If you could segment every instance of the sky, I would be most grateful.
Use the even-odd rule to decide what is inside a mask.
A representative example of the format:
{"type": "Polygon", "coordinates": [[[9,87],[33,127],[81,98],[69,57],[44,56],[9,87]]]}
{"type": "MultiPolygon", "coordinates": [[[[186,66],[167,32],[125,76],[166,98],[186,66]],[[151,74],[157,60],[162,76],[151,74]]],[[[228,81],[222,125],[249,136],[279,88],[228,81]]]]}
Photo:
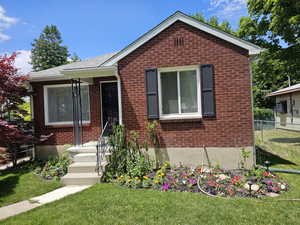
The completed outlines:
{"type": "Polygon", "coordinates": [[[206,18],[213,16],[217,16],[221,21],[225,19],[229,21],[234,28],[238,27],[239,17],[247,15],[246,0],[136,0],[45,0],[0,0],[0,55],[6,53],[19,52],[15,65],[22,73],[27,73],[31,71],[30,58],[30,51],[33,40],[38,37],[45,26],[52,24],[56,25],[61,33],[63,40],[63,45],[67,46],[71,54],[75,52],[81,59],[85,59],[120,50],[126,46],[178,10],[188,14],[203,13],[206,18]]]}

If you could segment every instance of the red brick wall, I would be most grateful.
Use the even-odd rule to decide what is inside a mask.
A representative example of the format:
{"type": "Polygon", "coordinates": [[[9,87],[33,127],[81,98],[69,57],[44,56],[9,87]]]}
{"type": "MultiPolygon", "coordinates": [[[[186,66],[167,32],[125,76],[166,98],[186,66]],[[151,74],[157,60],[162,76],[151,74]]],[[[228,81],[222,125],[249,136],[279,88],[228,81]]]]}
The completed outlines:
{"type": "Polygon", "coordinates": [[[251,104],[251,93],[249,69],[249,59],[247,51],[183,23],[177,22],[124,58],[119,63],[119,73],[122,83],[123,120],[127,128],[139,131],[144,138],[145,124],[147,121],[147,112],[144,81],[144,69],[202,64],[214,64],[215,76],[216,111],[217,115],[215,119],[206,119],[196,122],[176,122],[160,123],[159,129],[162,145],[170,147],[201,147],[205,145],[209,147],[230,147],[249,146],[253,145],[252,119],[251,104]],[[174,47],[174,37],[184,37],[184,46],[180,47],[174,47]]]}
{"type": "MultiPolygon", "coordinates": [[[[72,125],[64,126],[63,125],[57,126],[45,126],[44,109],[44,100],[43,87],[44,85],[59,84],[70,83],[70,81],[67,80],[63,81],[36,82],[32,83],[32,85],[36,94],[34,96],[34,118],[35,130],[38,135],[47,135],[53,132],[53,136],[48,140],[41,144],[48,145],[54,145],[73,144],[73,129],[72,125]]],[[[101,103],[100,94],[100,81],[109,80],[115,80],[115,77],[106,77],[104,78],[95,78],[93,84],[89,85],[90,101],[90,109],[91,113],[90,124],[84,125],[83,132],[83,142],[96,141],[101,131],[101,111],[100,107],[101,103]]]]}

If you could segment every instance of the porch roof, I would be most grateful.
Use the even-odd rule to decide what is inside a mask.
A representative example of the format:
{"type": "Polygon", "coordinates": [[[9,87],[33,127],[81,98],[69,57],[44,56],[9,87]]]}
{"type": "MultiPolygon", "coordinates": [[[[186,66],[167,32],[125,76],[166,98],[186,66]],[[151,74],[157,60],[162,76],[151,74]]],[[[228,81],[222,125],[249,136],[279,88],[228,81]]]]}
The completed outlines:
{"type": "Polygon", "coordinates": [[[87,73],[93,73],[93,70],[97,69],[99,71],[103,70],[105,71],[110,70],[114,70],[114,65],[107,67],[109,66],[99,66],[113,56],[119,52],[113,52],[115,53],[111,53],[80,61],[71,63],[69,64],[63,65],[48,69],[37,72],[33,72],[29,73],[29,77],[30,81],[34,82],[35,81],[43,81],[58,80],[69,79],[71,74],[74,74],[76,70],[76,72],[85,71],[90,71],[87,73]]]}
{"type": "Polygon", "coordinates": [[[282,95],[295,92],[300,92],[300,82],[299,84],[293,85],[289,87],[278,90],[267,95],[267,97],[282,95]]]}

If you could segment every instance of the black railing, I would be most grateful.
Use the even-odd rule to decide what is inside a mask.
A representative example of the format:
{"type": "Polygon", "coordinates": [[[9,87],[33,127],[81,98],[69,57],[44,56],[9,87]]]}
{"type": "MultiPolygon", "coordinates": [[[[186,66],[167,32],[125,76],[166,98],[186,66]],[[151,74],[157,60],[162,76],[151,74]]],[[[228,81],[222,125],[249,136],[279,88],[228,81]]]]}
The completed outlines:
{"type": "Polygon", "coordinates": [[[83,140],[82,123],[82,111],[81,92],[81,82],[79,78],[78,80],[72,79],[71,82],[72,92],[73,112],[73,119],[74,143],[76,146],[81,145],[82,145],[83,140]]]}
{"type": "Polygon", "coordinates": [[[96,148],[97,150],[96,156],[97,158],[96,170],[99,176],[100,176],[100,174],[104,172],[104,168],[106,166],[102,164],[105,162],[105,156],[109,149],[108,146],[107,140],[104,135],[106,130],[108,127],[108,123],[107,121],[97,142],[96,148]]]}

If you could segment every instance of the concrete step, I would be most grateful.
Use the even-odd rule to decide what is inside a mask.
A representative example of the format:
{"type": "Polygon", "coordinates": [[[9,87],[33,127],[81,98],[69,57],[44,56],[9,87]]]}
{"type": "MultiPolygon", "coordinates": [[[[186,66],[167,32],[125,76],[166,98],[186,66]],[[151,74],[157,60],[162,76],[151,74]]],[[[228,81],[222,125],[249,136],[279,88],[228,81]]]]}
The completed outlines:
{"type": "Polygon", "coordinates": [[[95,172],[96,166],[96,162],[75,162],[70,165],[68,169],[68,173],[91,173],[95,172]]]}
{"type": "Polygon", "coordinates": [[[77,154],[73,157],[73,161],[76,162],[92,162],[96,163],[97,160],[96,153],[80,153],[78,154],[77,154]]]}
{"type": "Polygon", "coordinates": [[[69,173],[62,177],[61,181],[66,185],[90,185],[95,184],[99,182],[100,182],[100,176],[95,172],[93,173],[69,173]]]}
{"type": "Polygon", "coordinates": [[[67,152],[68,150],[71,154],[86,153],[96,153],[97,151],[96,145],[90,145],[92,146],[86,145],[88,146],[75,146],[68,148],[68,149],[67,152]]]}
{"type": "MultiPolygon", "coordinates": [[[[96,171],[96,162],[75,162],[70,165],[68,169],[68,173],[92,173],[96,171]]],[[[106,160],[105,162],[104,160],[101,164],[102,167],[105,167],[107,164],[106,160]]]]}

